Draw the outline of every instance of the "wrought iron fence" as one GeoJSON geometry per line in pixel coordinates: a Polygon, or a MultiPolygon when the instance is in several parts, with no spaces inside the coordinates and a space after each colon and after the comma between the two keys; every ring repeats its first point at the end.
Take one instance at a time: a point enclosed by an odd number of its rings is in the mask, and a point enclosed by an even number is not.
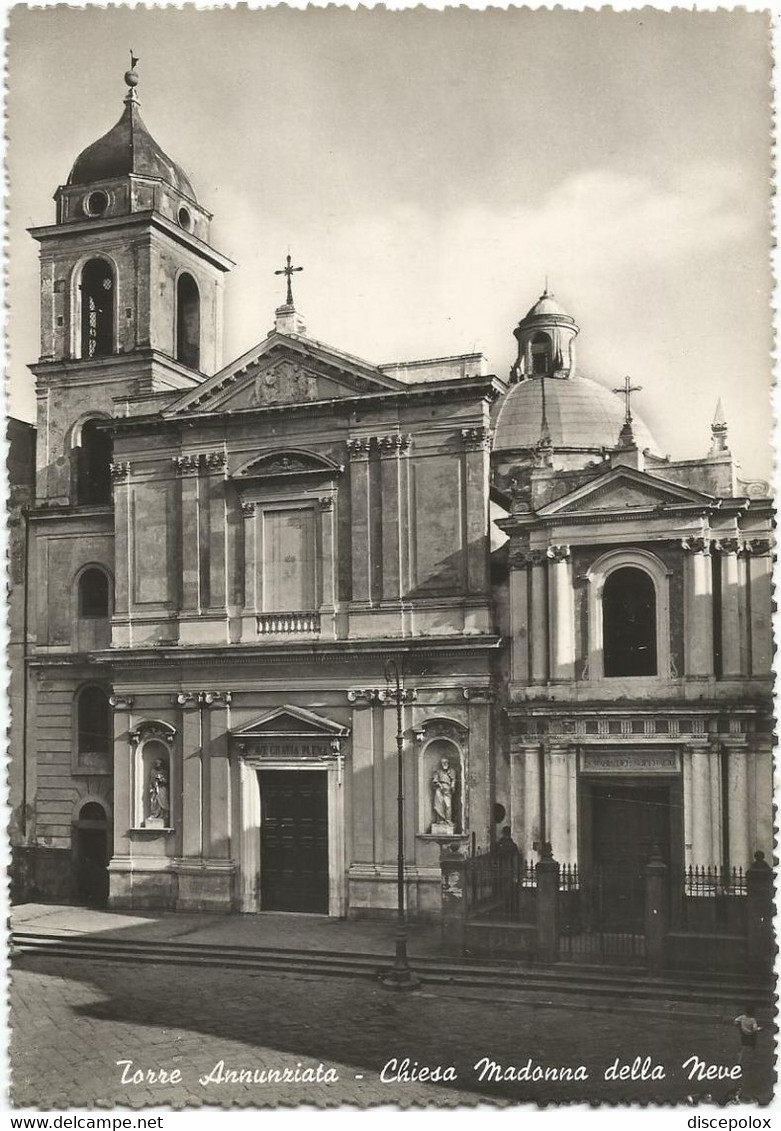
{"type": "Polygon", "coordinates": [[[531,909],[529,896],[533,899],[536,888],[536,866],[533,860],[525,860],[518,854],[503,855],[496,852],[482,852],[471,856],[467,863],[467,885],[468,913],[473,916],[490,914],[494,916],[519,921],[527,917],[531,909]]]}
{"type": "Polygon", "coordinates": [[[609,962],[643,964],[646,954],[646,942],[643,919],[644,877],[638,870],[618,863],[594,866],[586,875],[580,876],[575,865],[561,869],[557,910],[558,917],[560,957],[566,961],[602,964],[609,962]]]}
{"type": "Polygon", "coordinates": [[[746,933],[747,893],[746,877],[742,868],[729,868],[722,866],[691,866],[685,869],[672,870],[670,876],[670,925],[675,930],[707,934],[718,932],[741,935],[746,933]]]}

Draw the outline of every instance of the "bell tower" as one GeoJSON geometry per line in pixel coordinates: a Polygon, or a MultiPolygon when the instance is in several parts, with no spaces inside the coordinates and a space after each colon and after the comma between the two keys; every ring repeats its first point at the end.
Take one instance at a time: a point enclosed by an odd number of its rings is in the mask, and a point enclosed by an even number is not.
{"type": "Polygon", "coordinates": [[[40,246],[41,294],[41,344],[39,361],[30,367],[37,380],[39,430],[37,496],[39,503],[77,505],[100,498],[109,503],[105,487],[79,489],[79,481],[108,473],[106,460],[110,447],[100,436],[99,419],[143,411],[145,399],[195,385],[221,368],[223,279],[233,263],[210,245],[211,214],[200,205],[187,175],[157,144],[141,118],[136,60],[131,54],[131,68],[124,77],[127,88],[123,112],[115,126],[78,156],[65,183],[55,192],[56,223],[29,230],[40,246]]]}

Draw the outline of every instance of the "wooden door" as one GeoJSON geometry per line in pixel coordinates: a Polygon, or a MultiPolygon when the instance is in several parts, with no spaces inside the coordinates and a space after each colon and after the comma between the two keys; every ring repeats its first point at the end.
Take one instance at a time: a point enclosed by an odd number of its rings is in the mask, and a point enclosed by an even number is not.
{"type": "Polygon", "coordinates": [[[270,771],[259,771],[261,803],[261,910],[267,910],[328,913],[329,893],[327,773],[320,771],[270,771]]]}
{"type": "Polygon", "coordinates": [[[618,930],[641,930],[644,916],[644,866],[651,858],[653,847],[657,848],[663,860],[669,864],[670,827],[670,787],[623,784],[605,784],[592,786],[592,908],[603,928],[618,930]]]}

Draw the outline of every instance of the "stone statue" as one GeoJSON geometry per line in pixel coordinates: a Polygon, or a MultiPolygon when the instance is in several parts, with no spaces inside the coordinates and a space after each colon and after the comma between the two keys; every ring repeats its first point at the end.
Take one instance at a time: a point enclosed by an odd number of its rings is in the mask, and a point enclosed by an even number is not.
{"type": "Polygon", "coordinates": [[[149,780],[149,823],[160,824],[167,827],[169,818],[170,806],[169,798],[168,779],[163,760],[158,758],[155,762],[149,780]]]}
{"type": "Polygon", "coordinates": [[[457,780],[455,770],[451,767],[448,759],[443,757],[432,775],[433,797],[433,814],[434,818],[431,830],[433,834],[446,833],[453,833],[455,829],[453,818],[453,797],[457,780]]]}

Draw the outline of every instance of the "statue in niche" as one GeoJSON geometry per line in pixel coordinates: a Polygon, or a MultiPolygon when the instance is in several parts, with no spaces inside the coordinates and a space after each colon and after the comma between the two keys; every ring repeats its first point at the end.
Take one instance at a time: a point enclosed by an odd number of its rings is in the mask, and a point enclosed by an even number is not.
{"type": "Polygon", "coordinates": [[[170,809],[168,779],[165,767],[161,758],[155,761],[149,780],[149,818],[146,823],[149,827],[168,827],[170,809]]]}
{"type": "Polygon", "coordinates": [[[433,820],[431,828],[432,834],[452,834],[456,830],[453,818],[453,800],[457,779],[455,770],[451,766],[448,758],[442,757],[432,777],[433,797],[433,820]]]}

